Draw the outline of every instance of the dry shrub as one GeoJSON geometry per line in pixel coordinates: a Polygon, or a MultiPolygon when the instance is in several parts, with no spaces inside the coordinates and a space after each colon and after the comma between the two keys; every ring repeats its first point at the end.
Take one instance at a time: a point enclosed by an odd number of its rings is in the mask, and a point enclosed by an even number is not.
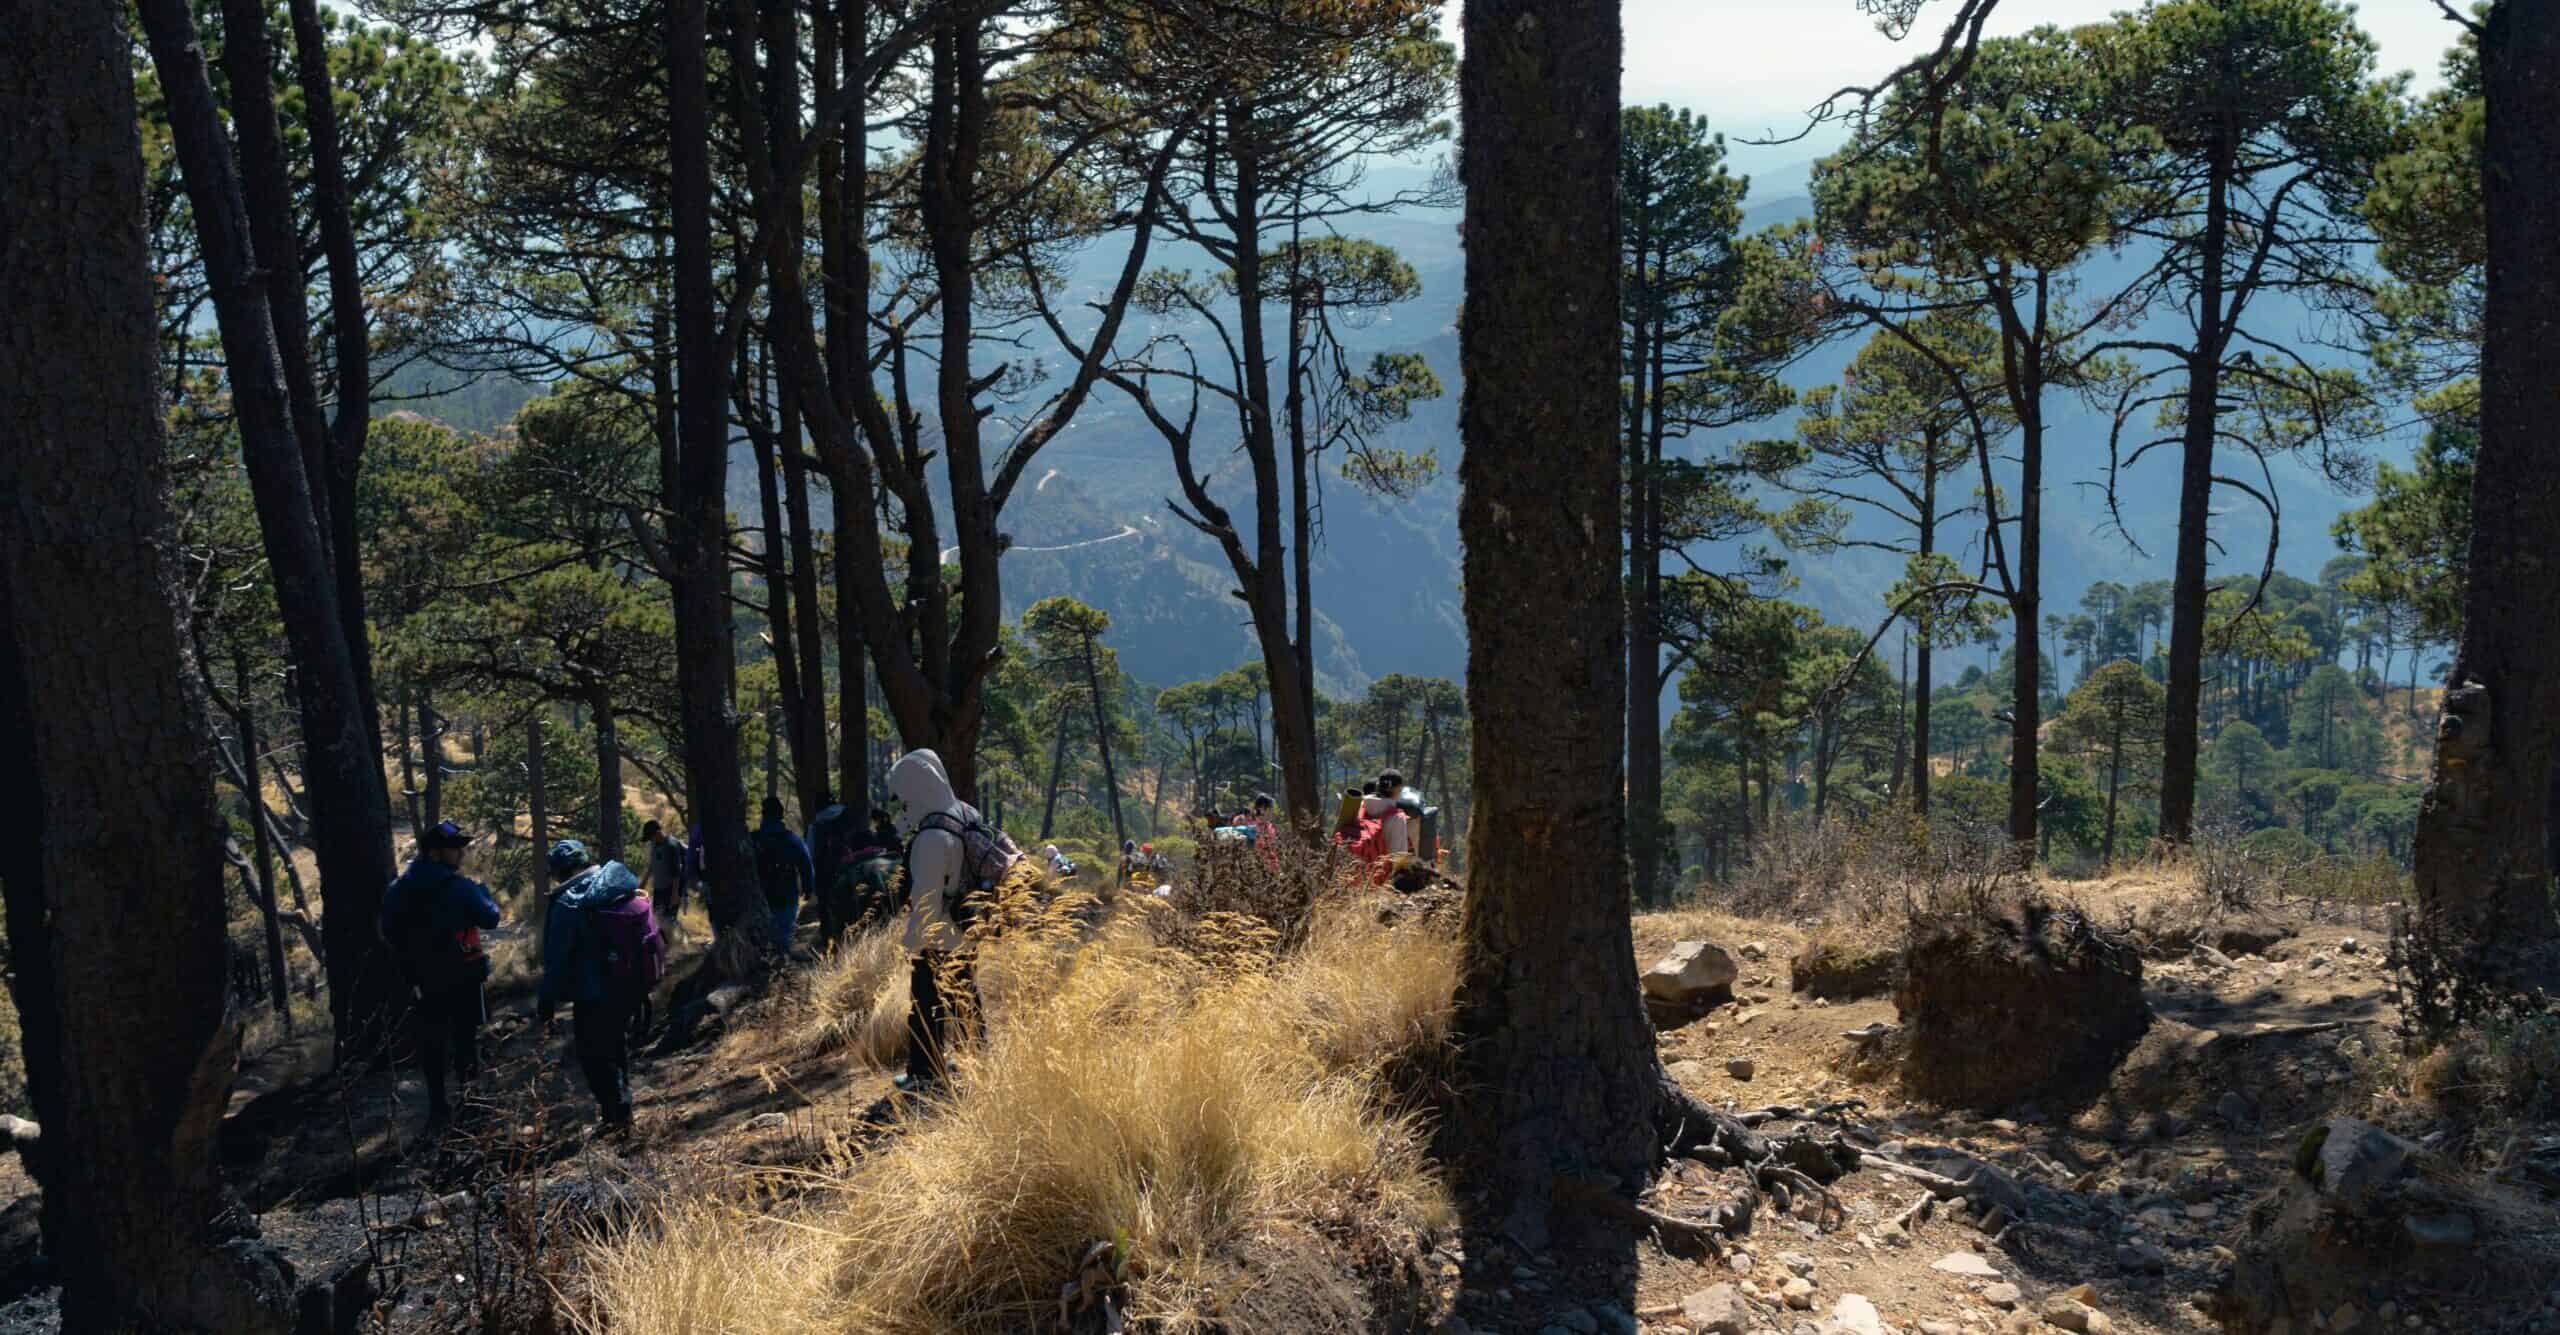
{"type": "Polygon", "coordinates": [[[1388,1068],[1445,1042],[1456,947],[1424,932],[1392,930],[1333,907],[1307,918],[1298,949],[1250,968],[1162,946],[1142,920],[1123,914],[1077,945],[1062,937],[1001,939],[982,952],[982,974],[1002,977],[986,1042],[956,1055],[955,1095],[866,1157],[846,1160],[786,1219],[687,1214],[595,1252],[597,1327],[642,1334],[715,1330],[1020,1331],[1055,1322],[1059,1290],[1094,1243],[1116,1243],[1131,1316],[1164,1331],[1226,1329],[1246,1306],[1263,1302],[1275,1237],[1326,1249],[1444,1224],[1449,1208],[1424,1159],[1418,1125],[1385,1094],[1388,1068]],[[709,1278],[761,1274],[750,1300],[709,1278]],[[824,1276],[825,1291],[783,1271],[824,1276]]]}
{"type": "Polygon", "coordinates": [[[587,1301],[571,1309],[572,1326],[591,1335],[657,1332],[697,1335],[854,1328],[829,1318],[835,1243],[820,1232],[784,1227],[728,1202],[700,1198],[675,1205],[622,1236],[588,1242],[583,1269],[587,1301]]]}
{"type": "Polygon", "coordinates": [[[798,1046],[812,1056],[843,1052],[869,1065],[885,1067],[899,1061],[905,1053],[910,971],[897,924],[893,922],[848,939],[804,975],[807,998],[797,1034],[798,1046]]]}
{"type": "Polygon", "coordinates": [[[1987,903],[2006,888],[2004,840],[1949,819],[1925,820],[1897,805],[1857,819],[1836,816],[1818,825],[1795,818],[1773,823],[1754,840],[1751,860],[1720,899],[1721,906],[1743,916],[1863,923],[1895,919],[1916,911],[1932,911],[1958,900],[1987,903]]]}
{"type": "Polygon", "coordinates": [[[1328,842],[1316,848],[1282,834],[1264,845],[1217,839],[1203,844],[1173,879],[1163,899],[1184,918],[1205,920],[1222,914],[1257,920],[1270,930],[1276,950],[1291,950],[1302,942],[1319,901],[1350,891],[1365,880],[1363,866],[1328,842]]]}

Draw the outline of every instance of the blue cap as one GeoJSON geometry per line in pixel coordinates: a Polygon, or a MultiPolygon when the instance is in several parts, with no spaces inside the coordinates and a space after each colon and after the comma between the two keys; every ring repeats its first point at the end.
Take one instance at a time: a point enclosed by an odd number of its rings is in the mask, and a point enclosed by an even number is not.
{"type": "Polygon", "coordinates": [[[563,874],[585,868],[591,864],[587,848],[581,841],[574,839],[561,839],[550,848],[547,855],[547,862],[554,873],[563,874]]]}
{"type": "Polygon", "coordinates": [[[451,820],[443,820],[418,835],[419,846],[426,849],[454,849],[467,847],[470,842],[470,836],[451,820]]]}

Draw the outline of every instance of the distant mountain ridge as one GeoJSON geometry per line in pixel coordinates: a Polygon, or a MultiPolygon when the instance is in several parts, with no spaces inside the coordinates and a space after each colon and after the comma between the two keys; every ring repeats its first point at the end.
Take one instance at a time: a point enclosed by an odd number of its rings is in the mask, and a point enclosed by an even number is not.
{"type": "MultiPolygon", "coordinates": [[[[1157,686],[1217,674],[1259,652],[1218,545],[1174,516],[1165,502],[1177,489],[1166,445],[1118,391],[1103,386],[1035,464],[1036,483],[1022,487],[1008,505],[1003,526],[1014,542],[1003,567],[1008,617],[1049,595],[1070,595],[1109,611],[1124,667],[1157,686]]],[[[1408,502],[1379,502],[1337,477],[1325,479],[1323,540],[1315,559],[1319,688],[1351,695],[1390,671],[1459,678],[1466,664],[1456,531],[1459,375],[1456,329],[1464,260],[1453,211],[1411,211],[1361,220],[1356,235],[1395,247],[1423,281],[1420,296],[1345,338],[1356,360],[1383,351],[1422,353],[1447,389],[1388,435],[1390,445],[1437,452],[1441,476],[1408,502]]],[[[2137,553],[2118,536],[2100,489],[2108,420],[2068,394],[2054,394],[2049,409],[2044,579],[2048,611],[2070,612],[2089,583],[2167,577],[2176,518],[2175,463],[2147,459],[2120,494],[2124,526],[2144,543],[2137,553]]],[[[1856,550],[1790,562],[1795,597],[1837,621],[1869,627],[1882,618],[1882,593],[1900,576],[1897,557],[1856,550]]],[[[2276,459],[2272,468],[2283,510],[2279,567],[2309,576],[2333,553],[2329,523],[2353,503],[2298,461],[2276,459]]],[[[1743,225],[1748,233],[1807,215],[1810,161],[1756,174],[1743,225]]],[[[2253,506],[2217,518],[2218,568],[2234,578],[2255,577],[2267,535],[2267,518],[2253,506]]],[[[1069,277],[1076,300],[1105,291],[1123,254],[1106,239],[1083,253],[1069,277]]],[[[1838,379],[1861,341],[1849,338],[1806,357],[1791,377],[1800,389],[1838,379]]],[[[1251,499],[1235,464],[1220,464],[1210,482],[1214,494],[1249,521],[1251,499]]],[[[1679,454],[1792,429],[1781,419],[1692,439],[1679,454]]],[[[757,512],[749,454],[741,448],[732,464],[731,501],[743,516],[757,512]]],[[[2311,328],[2314,312],[2267,299],[2257,326],[2311,328]]],[[[1134,315],[1124,348],[1172,328],[1134,315]]],[[[1203,267],[1202,256],[1173,248],[1154,257],[1164,267],[1203,267]]],[[[2113,257],[2089,266],[2099,280],[2129,271],[2136,257],[2113,257]]],[[[1417,168],[1389,167],[1372,174],[1383,190],[1417,168]]],[[[1729,563],[1734,552],[1700,550],[1701,564],[1729,563]]],[[[1061,359],[1052,349],[1039,359],[1054,377],[1061,359]]]]}

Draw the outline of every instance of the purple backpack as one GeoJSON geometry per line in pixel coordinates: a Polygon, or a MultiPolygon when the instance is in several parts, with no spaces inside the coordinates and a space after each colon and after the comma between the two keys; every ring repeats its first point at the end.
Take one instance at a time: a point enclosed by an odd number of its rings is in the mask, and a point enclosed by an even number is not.
{"type": "Polygon", "coordinates": [[[661,980],[664,968],[664,945],[648,896],[635,894],[604,908],[587,910],[586,917],[601,954],[601,971],[609,986],[618,992],[647,992],[661,980]]]}

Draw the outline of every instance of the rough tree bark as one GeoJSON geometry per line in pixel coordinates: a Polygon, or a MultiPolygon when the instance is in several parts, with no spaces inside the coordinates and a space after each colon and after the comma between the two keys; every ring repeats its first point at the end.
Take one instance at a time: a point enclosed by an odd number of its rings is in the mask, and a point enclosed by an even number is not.
{"type": "Polygon", "coordinates": [[[1452,1105],[1450,1129],[1483,1221],[1532,1246],[1545,1242],[1558,1181],[1612,1178],[1624,1189],[1644,1184],[1655,1168],[1658,1068],[1633,966],[1621,785],[1626,691],[1620,543],[1618,186],[1620,23],[1616,8],[1562,0],[1471,0],[1463,14],[1461,174],[1465,197],[1461,527],[1477,818],[1471,824],[1456,1026],[1469,1094],[1452,1105]]]}
{"type": "Polygon", "coordinates": [[[728,353],[714,284],[706,0],[673,0],[668,10],[671,191],[678,357],[678,467],[668,534],[674,586],[682,748],[693,813],[705,839],[704,898],[725,938],[743,938],[739,948],[753,952],[763,935],[742,850],[747,836],[746,803],[731,700],[735,668],[729,588],[726,475],[729,450],[728,353]]]}
{"type": "Polygon", "coordinates": [[[327,40],[315,0],[289,0],[295,41],[297,80],[303,94],[310,151],[311,210],[318,226],[329,284],[335,402],[327,439],[325,485],[329,497],[326,508],[340,615],[371,733],[379,736],[378,699],[374,686],[357,520],[356,491],[369,430],[371,375],[369,331],[364,304],[363,274],[356,245],[342,143],[329,76],[327,40]]]}
{"type": "Polygon", "coordinates": [[[2560,223],[2560,35],[2560,6],[2502,0],[2485,18],[2480,52],[2487,113],[2483,189],[2488,226],[2480,436],[2472,498],[2472,537],[2461,643],[2450,676],[2431,787],[2418,816],[2414,854],[2416,887],[2423,909],[2479,943],[2530,949],[2560,935],[2553,918],[2547,838],[2556,734],[2560,729],[2560,635],[2560,566],[2550,539],[2560,528],[2560,470],[2552,463],[2552,425],[2560,416],[2560,223]]]}
{"type": "Polygon", "coordinates": [[[0,752],[0,798],[33,836],[4,872],[7,917],[29,1092],[45,1132],[33,1159],[66,1330],[285,1330],[290,1323],[284,1267],[240,1232],[222,1197],[213,1145],[239,1044],[228,1002],[221,840],[200,724],[182,681],[181,637],[166,592],[175,585],[156,379],[156,324],[143,222],[143,172],[124,6],[104,0],[20,6],[0,57],[0,110],[14,130],[0,150],[0,284],[12,308],[0,331],[0,401],[14,430],[0,461],[0,752]]]}
{"type": "Polygon", "coordinates": [[[2181,454],[2180,517],[2175,556],[2166,696],[2160,829],[2163,839],[2181,844],[2191,839],[2197,777],[2204,630],[2206,623],[2213,467],[2219,420],[2219,386],[2228,331],[2223,315],[2234,148],[2226,133],[2210,149],[2205,227],[2199,239],[2199,341],[2188,360],[2188,386],[2181,454]]]}
{"type": "Polygon", "coordinates": [[[394,1010],[398,975],[374,926],[381,894],[393,876],[388,797],[373,712],[363,697],[309,478],[295,430],[268,303],[261,299],[261,261],[253,246],[242,196],[191,12],[184,0],[144,0],[138,5],[157,73],[169,102],[169,121],[211,286],[243,455],[295,672],[317,855],[327,909],[322,919],[338,1061],[375,1060],[394,1010]]]}

